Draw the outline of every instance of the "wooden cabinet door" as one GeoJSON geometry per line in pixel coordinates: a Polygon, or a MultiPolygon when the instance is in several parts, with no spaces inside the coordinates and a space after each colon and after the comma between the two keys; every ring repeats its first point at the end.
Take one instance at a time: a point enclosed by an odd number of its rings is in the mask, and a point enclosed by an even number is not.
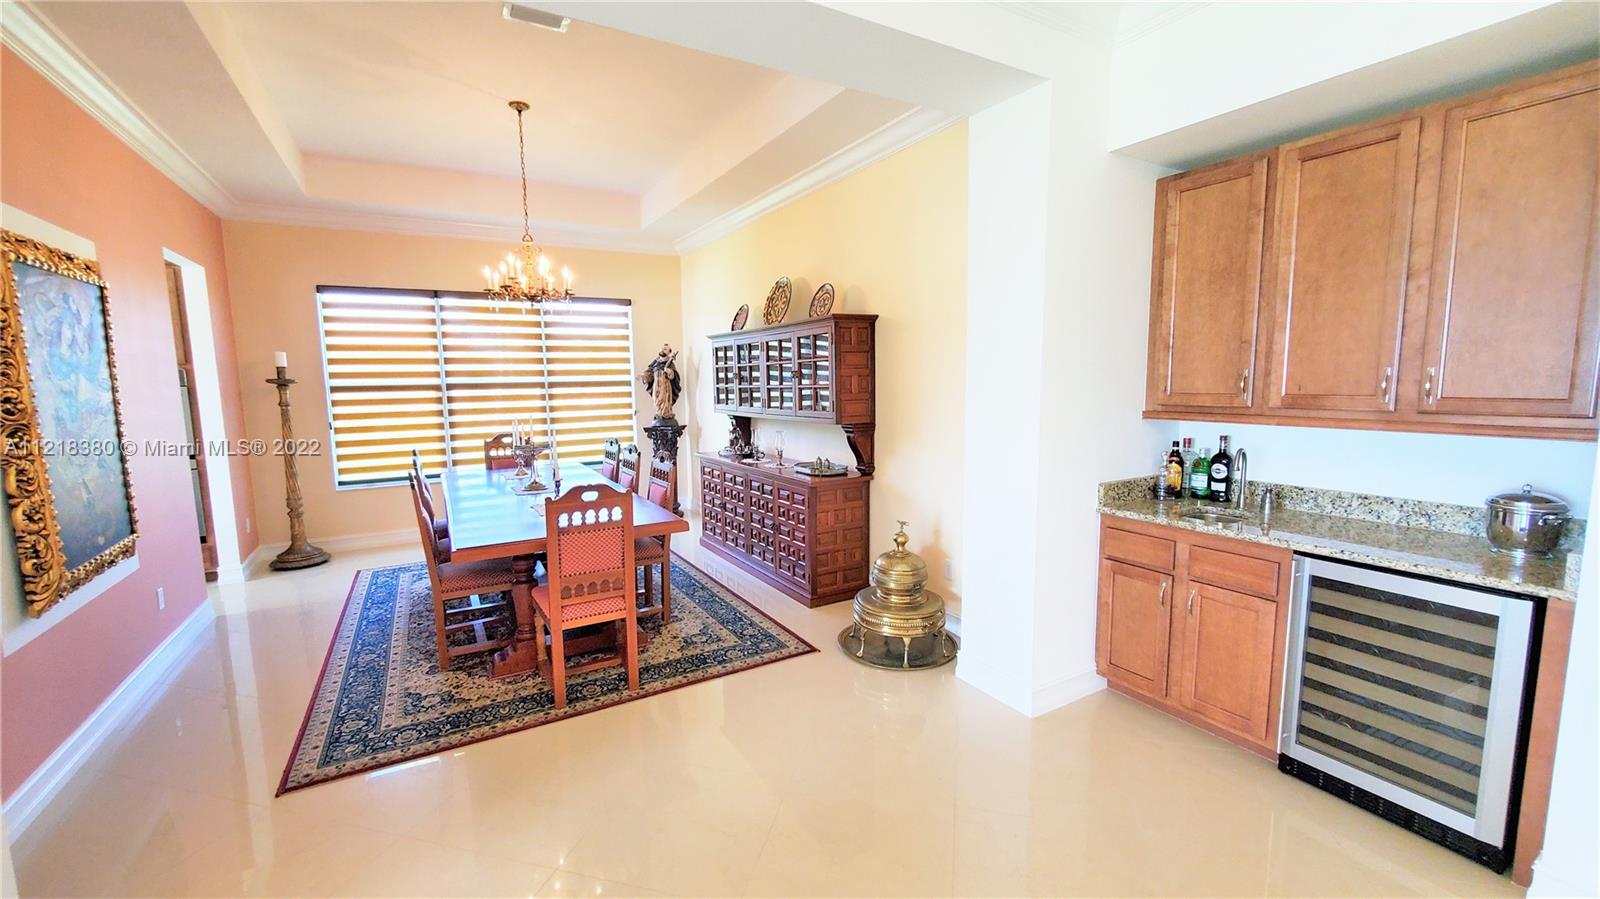
{"type": "Polygon", "coordinates": [[[1102,675],[1119,683],[1154,697],[1164,697],[1166,693],[1172,589],[1172,577],[1115,561],[1102,560],[1100,574],[1097,637],[1097,666],[1102,675]]]}
{"type": "Polygon", "coordinates": [[[1273,694],[1279,606],[1275,601],[1192,581],[1186,586],[1182,616],[1183,643],[1177,687],[1180,706],[1224,729],[1258,743],[1268,743],[1274,705],[1273,694]]]}
{"type": "Polygon", "coordinates": [[[1278,154],[1272,290],[1272,350],[1269,357],[1268,401],[1273,407],[1327,410],[1385,411],[1394,409],[1417,171],[1420,117],[1285,145],[1278,154]]]}
{"type": "Polygon", "coordinates": [[[1252,380],[1259,310],[1269,160],[1264,154],[1166,178],[1158,184],[1155,241],[1156,249],[1147,397],[1149,407],[1246,408],[1252,405],[1252,380]]]}
{"type": "Polygon", "coordinates": [[[1590,68],[1567,77],[1445,108],[1435,245],[1419,384],[1421,413],[1592,418],[1595,409],[1597,342],[1600,338],[1600,274],[1597,270],[1597,234],[1600,230],[1600,70],[1590,68]]]}

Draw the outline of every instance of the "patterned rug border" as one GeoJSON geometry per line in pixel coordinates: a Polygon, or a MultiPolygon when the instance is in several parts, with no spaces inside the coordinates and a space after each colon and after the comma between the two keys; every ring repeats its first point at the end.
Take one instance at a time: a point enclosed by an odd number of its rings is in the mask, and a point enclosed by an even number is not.
{"type": "MultiPolygon", "coordinates": [[[[747,671],[820,652],[817,647],[746,598],[711,576],[703,569],[674,552],[672,558],[675,564],[682,564],[741,602],[764,619],[807,648],[803,652],[766,660],[728,674],[687,682],[652,692],[621,698],[615,702],[571,713],[556,719],[537,722],[503,732],[470,739],[448,748],[456,749],[576,718],[747,671]]],[[[372,768],[348,772],[293,787],[287,786],[324,684],[343,624],[362,574],[376,569],[361,568],[355,572],[329,642],[322,666],[308,700],[306,711],[285,765],[274,798],[351,777],[367,774],[420,758],[438,754],[447,750],[437,749],[411,754],[372,768]]]]}

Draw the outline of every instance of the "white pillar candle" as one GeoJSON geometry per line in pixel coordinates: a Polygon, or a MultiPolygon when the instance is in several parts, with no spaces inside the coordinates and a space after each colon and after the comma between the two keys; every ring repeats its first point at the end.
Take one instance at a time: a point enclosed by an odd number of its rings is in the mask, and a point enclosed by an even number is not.
{"type": "Polygon", "coordinates": [[[287,368],[287,357],[285,351],[276,351],[274,358],[276,367],[283,368],[287,368]]]}

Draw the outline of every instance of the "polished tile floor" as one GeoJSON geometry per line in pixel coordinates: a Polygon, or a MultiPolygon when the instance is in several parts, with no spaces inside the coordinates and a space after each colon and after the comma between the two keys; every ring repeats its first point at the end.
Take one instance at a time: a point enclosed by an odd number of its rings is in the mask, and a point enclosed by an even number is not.
{"type": "Polygon", "coordinates": [[[951,669],[902,676],[858,667],[832,644],[849,613],[845,605],[811,611],[755,587],[744,593],[824,651],[408,764],[272,798],[354,569],[403,561],[416,553],[396,549],[347,553],[319,570],[270,576],[212,592],[218,614],[207,637],[144,715],[88,766],[13,848],[22,895],[378,896],[493,895],[1273,895],[1426,896],[1520,894],[1509,881],[1276,772],[1271,764],[1119,696],[1102,693],[1031,721],[956,680],[951,669]]]}

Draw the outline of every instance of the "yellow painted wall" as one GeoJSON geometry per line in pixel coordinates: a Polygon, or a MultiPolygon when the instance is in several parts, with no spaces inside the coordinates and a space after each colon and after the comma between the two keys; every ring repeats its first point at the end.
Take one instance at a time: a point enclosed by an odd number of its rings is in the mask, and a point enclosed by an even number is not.
{"type": "MultiPolygon", "coordinates": [[[[276,390],[262,380],[272,376],[272,353],[280,349],[289,353],[290,376],[299,380],[292,393],[296,437],[321,439],[326,449],[329,437],[315,297],[317,284],[438,290],[478,290],[482,285],[477,273],[485,263],[503,256],[514,241],[480,241],[225,221],[224,236],[247,434],[265,439],[279,434],[276,390]]],[[[577,290],[584,295],[632,299],[635,369],[640,369],[663,343],[681,343],[680,274],[678,257],[551,247],[548,254],[577,273],[577,290]]],[[[404,486],[335,490],[331,456],[298,459],[308,534],[314,539],[387,533],[416,527],[404,486]]],[[[262,545],[288,542],[281,459],[269,456],[251,460],[262,545]]],[[[649,398],[636,388],[636,408],[648,411],[649,398]]]]}
{"type": "MultiPolygon", "coordinates": [[[[739,304],[750,303],[752,326],[759,326],[763,301],[773,281],[786,274],[795,285],[788,321],[805,319],[812,294],[822,282],[833,282],[838,293],[835,311],[876,313],[877,421],[876,471],[871,494],[871,555],[890,549],[897,518],[910,521],[911,547],[929,561],[932,586],[958,607],[959,593],[945,577],[945,563],[959,549],[964,388],[967,216],[967,129],[964,121],[901,152],[780,209],[682,258],[682,298],[688,434],[692,451],[714,451],[726,444],[730,419],[714,412],[707,334],[726,331],[739,304]]],[[[776,430],[784,430],[787,456],[804,459],[821,454],[846,463],[853,459],[838,427],[756,419],[757,443],[768,448],[776,430]]],[[[698,485],[694,465],[684,465],[684,491],[694,498],[691,517],[698,528],[698,485]]]]}

